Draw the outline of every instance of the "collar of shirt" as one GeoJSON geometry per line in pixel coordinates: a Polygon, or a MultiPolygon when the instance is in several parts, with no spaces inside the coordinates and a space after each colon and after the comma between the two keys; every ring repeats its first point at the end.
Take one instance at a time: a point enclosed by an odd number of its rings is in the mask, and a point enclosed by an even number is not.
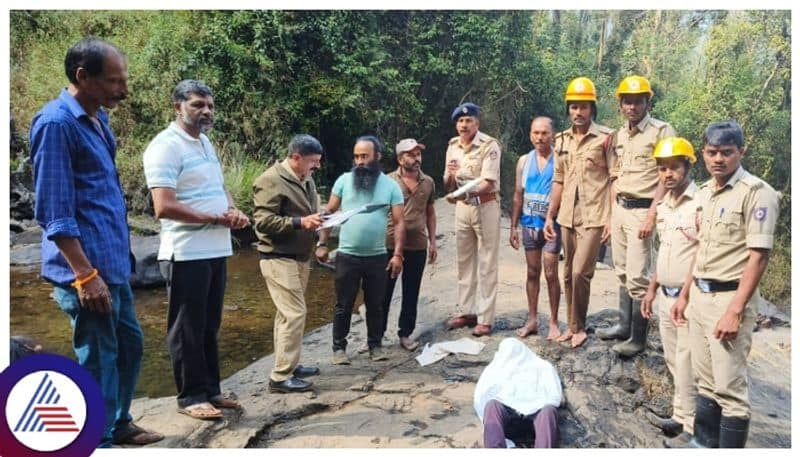
{"type": "Polygon", "coordinates": [[[650,121],[649,113],[647,113],[638,124],[637,124],[632,128],[630,128],[629,123],[626,122],[626,127],[629,134],[630,135],[637,133],[643,132],[646,128],[650,121]]]}
{"type": "MultiPolygon", "coordinates": [[[[67,88],[63,88],[60,94],[59,98],[66,106],[71,114],[77,119],[78,119],[84,116],[91,118],[73,95],[71,94],[67,88]]],[[[102,107],[100,107],[97,113],[97,118],[104,121],[107,119],[107,115],[102,107]]]]}
{"type": "Polygon", "coordinates": [[[670,194],[670,198],[665,198],[666,202],[669,207],[674,208],[678,206],[682,201],[689,199],[693,199],[696,193],[699,189],[694,181],[690,181],[688,185],[682,194],[676,199],[671,198],[671,192],[670,194]]]}
{"type": "Polygon", "coordinates": [[[734,187],[737,182],[742,178],[745,172],[741,164],[728,181],[722,186],[718,188],[716,184],[716,181],[713,177],[709,182],[710,188],[713,193],[717,193],[723,190],[728,187],[734,187]]]}
{"type": "Polygon", "coordinates": [[[200,133],[200,137],[196,138],[191,135],[182,128],[176,121],[172,121],[168,127],[173,130],[180,136],[184,139],[191,142],[197,142],[202,144],[202,138],[205,134],[200,133]]]}
{"type": "MultiPolygon", "coordinates": [[[[597,124],[593,121],[592,121],[587,131],[587,135],[591,134],[596,137],[606,134],[600,130],[597,124]]],[[[567,129],[566,134],[570,136],[570,138],[575,138],[575,130],[573,125],[571,128],[567,129]]]]}
{"type": "Polygon", "coordinates": [[[292,169],[290,164],[288,158],[283,161],[282,160],[281,164],[290,175],[296,179],[298,183],[305,184],[307,178],[304,180],[300,179],[296,172],[292,169]]]}
{"type": "MultiPolygon", "coordinates": [[[[405,175],[402,167],[398,167],[392,174],[393,174],[401,178],[405,177],[405,175]]],[[[423,178],[423,174],[421,170],[420,169],[417,173],[417,183],[422,182],[423,178]]]]}

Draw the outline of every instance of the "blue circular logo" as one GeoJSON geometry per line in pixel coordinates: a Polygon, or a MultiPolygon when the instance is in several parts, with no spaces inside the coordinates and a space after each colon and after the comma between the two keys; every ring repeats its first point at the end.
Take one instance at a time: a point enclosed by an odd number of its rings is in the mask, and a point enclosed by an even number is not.
{"type": "Polygon", "coordinates": [[[42,457],[46,456],[85,457],[91,455],[101,440],[105,426],[105,410],[103,398],[98,384],[88,371],[73,361],[63,356],[51,354],[31,355],[14,363],[0,374],[0,412],[4,416],[0,423],[0,455],[19,457],[42,457]]]}

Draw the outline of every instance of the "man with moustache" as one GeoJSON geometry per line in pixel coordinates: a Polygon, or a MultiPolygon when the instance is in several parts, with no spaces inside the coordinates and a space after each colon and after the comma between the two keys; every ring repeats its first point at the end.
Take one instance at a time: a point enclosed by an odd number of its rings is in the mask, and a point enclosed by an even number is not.
{"type": "Polygon", "coordinates": [[[561,249],[561,237],[557,226],[555,240],[551,241],[545,239],[543,230],[545,219],[549,205],[554,168],[553,140],[553,122],[549,117],[538,117],[532,120],[530,131],[530,140],[534,147],[529,153],[519,158],[516,169],[516,182],[511,215],[510,245],[518,251],[520,243],[518,229],[521,221],[523,233],[523,244],[527,266],[526,290],[529,312],[527,322],[515,333],[523,339],[530,334],[537,334],[539,322],[537,317],[541,273],[543,264],[548,288],[548,294],[550,309],[548,340],[554,340],[560,336],[560,330],[558,326],[558,311],[561,292],[558,275],[558,262],[561,249]]]}
{"type": "Polygon", "coordinates": [[[319,199],[312,175],[319,167],[324,151],[319,141],[311,135],[301,134],[293,137],[289,143],[287,159],[271,167],[255,180],[253,185],[254,197],[254,229],[257,236],[261,271],[276,309],[273,335],[275,359],[268,386],[271,392],[286,393],[308,391],[313,383],[300,379],[320,373],[318,368],[299,365],[301,346],[306,317],[305,291],[307,286],[310,270],[309,260],[315,239],[315,230],[323,223],[319,213],[319,199]]]}
{"type": "Polygon", "coordinates": [[[680,294],[670,312],[674,325],[685,325],[688,320],[692,367],[697,384],[693,431],[694,435],[688,444],[678,443],[676,447],[700,447],[743,448],[747,441],[750,419],[747,362],[758,305],[761,299],[758,284],[767,267],[779,210],[779,196],[770,185],[747,172],[740,164],[745,152],[744,136],[741,126],[734,120],[711,123],[704,132],[703,159],[712,178],[701,186],[697,194],[699,225],[698,248],[680,294]]]}
{"type": "Polygon", "coordinates": [[[152,194],[155,215],[161,222],[161,242],[158,256],[162,273],[167,283],[168,306],[167,339],[177,391],[178,412],[196,419],[215,419],[223,417],[219,408],[240,408],[239,403],[221,393],[217,340],[217,335],[221,322],[226,279],[226,257],[233,255],[229,229],[238,229],[251,225],[248,217],[236,208],[233,198],[224,186],[222,170],[215,149],[205,134],[213,125],[215,111],[214,96],[210,88],[200,80],[182,80],[174,89],[172,99],[176,119],[150,142],[143,156],[145,177],[152,194]]]}
{"type": "Polygon", "coordinates": [[[30,145],[35,187],[35,218],[42,229],[41,276],[54,286],[53,295],[60,308],[69,316],[72,329],[72,344],[78,363],[89,371],[100,386],[105,406],[104,431],[98,447],[107,448],[114,444],[149,444],[163,439],[163,435],[144,430],[133,423],[130,408],[139,374],[143,349],[143,335],[133,307],[133,294],[129,284],[133,264],[127,222],[127,210],[115,163],[117,145],[106,110],[115,107],[128,96],[126,58],[113,44],[94,37],[86,37],[67,50],[64,64],[69,86],[34,116],[30,131],[30,145]]]}
{"type": "Polygon", "coordinates": [[[455,212],[458,290],[459,309],[467,312],[458,314],[447,322],[447,328],[474,327],[472,334],[476,336],[490,335],[493,326],[497,291],[500,216],[500,205],[498,200],[501,150],[497,140],[480,131],[480,108],[475,104],[468,102],[455,108],[450,118],[455,125],[458,135],[449,141],[446,153],[446,167],[443,180],[447,191],[451,192],[472,180],[482,178],[481,183],[475,188],[456,199],[448,196],[446,201],[457,206],[455,212]]]}
{"type": "MultiPolygon", "coordinates": [[[[411,352],[418,347],[418,343],[410,338],[415,327],[420,286],[426,262],[433,263],[437,259],[436,236],[436,216],[434,207],[435,187],[434,180],[421,171],[422,152],[426,147],[411,137],[400,141],[395,147],[399,167],[388,176],[397,182],[403,194],[404,206],[405,242],[403,249],[402,302],[398,325],[399,346],[411,352]]],[[[384,333],[388,324],[388,317],[390,305],[397,278],[388,274],[384,301],[384,333]]],[[[386,245],[389,254],[395,245],[394,236],[394,227],[390,219],[386,245]]]]}
{"type": "Polygon", "coordinates": [[[671,321],[670,310],[678,295],[689,270],[697,245],[696,213],[698,209],[697,193],[698,188],[692,180],[690,171],[696,159],[692,145],[683,138],[670,137],[660,141],[654,149],[653,156],[657,163],[660,180],[667,193],[657,207],[656,225],[659,244],[656,269],[653,273],[648,289],[639,310],[645,319],[651,318],[655,304],[666,364],[672,376],[674,385],[672,418],[662,418],[647,412],[647,419],[669,436],[678,435],[673,444],[688,443],[693,431],[695,391],[688,336],[689,329],[686,325],[676,326],[671,321]]]}
{"type": "MultiPolygon", "coordinates": [[[[342,225],[339,237],[339,246],[335,261],[336,268],[335,285],[337,300],[334,310],[332,363],[341,365],[350,363],[346,350],[352,315],[352,310],[358,291],[362,286],[366,310],[367,342],[371,361],[383,361],[389,359],[380,345],[384,331],[384,319],[383,303],[386,284],[386,271],[395,279],[402,269],[404,258],[405,226],[403,212],[403,194],[397,183],[381,172],[379,161],[383,150],[382,144],[376,136],[366,135],[356,139],[353,152],[355,165],[351,172],[345,173],[335,181],[327,207],[327,212],[355,210],[365,205],[384,205],[376,210],[354,215],[342,225]],[[390,257],[387,253],[386,246],[387,219],[391,213],[394,230],[394,248],[390,257]]],[[[327,241],[329,230],[322,230],[320,234],[319,247],[315,254],[320,261],[327,261],[328,254],[327,241]]]]}
{"type": "Polygon", "coordinates": [[[556,341],[570,341],[572,348],[582,345],[587,338],[585,325],[590,295],[590,288],[600,247],[608,238],[610,230],[610,183],[609,168],[612,164],[613,154],[610,146],[613,130],[595,123],[597,95],[593,82],[584,76],[570,81],[565,94],[566,110],[572,124],[570,128],[557,134],[555,138],[555,148],[556,158],[550,202],[544,228],[546,240],[556,240],[555,217],[561,228],[562,241],[564,245],[564,285],[569,327],[556,341]]]}
{"type": "Polygon", "coordinates": [[[648,326],[648,322],[639,311],[641,303],[648,286],[652,259],[654,254],[653,239],[657,205],[666,192],[664,186],[659,179],[656,162],[653,156],[653,148],[662,139],[675,136],[675,130],[667,123],[653,118],[648,114],[653,95],[649,81],[645,77],[633,75],[622,80],[616,92],[621,111],[627,122],[616,132],[615,151],[615,165],[609,170],[612,179],[611,232],[612,254],[615,272],[619,283],[619,322],[611,328],[597,329],[597,336],[602,339],[619,339],[624,340],[611,348],[621,356],[630,357],[644,350],[648,326]]]}

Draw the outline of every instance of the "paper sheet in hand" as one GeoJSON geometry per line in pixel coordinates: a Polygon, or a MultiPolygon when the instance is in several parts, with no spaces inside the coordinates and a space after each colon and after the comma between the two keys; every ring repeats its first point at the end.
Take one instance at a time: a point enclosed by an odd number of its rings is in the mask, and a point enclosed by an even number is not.
{"type": "Polygon", "coordinates": [[[485,178],[477,178],[468,182],[462,186],[451,193],[452,198],[456,198],[476,188],[485,178]]]}
{"type": "Polygon", "coordinates": [[[431,345],[427,342],[422,352],[416,359],[422,367],[436,362],[452,353],[462,353],[472,355],[478,355],[485,346],[485,344],[465,337],[455,341],[450,341],[438,343],[431,345]]]}
{"type": "Polygon", "coordinates": [[[369,213],[381,208],[387,207],[389,204],[369,204],[358,208],[342,212],[342,211],[334,213],[329,215],[323,216],[324,222],[317,230],[317,231],[343,224],[353,216],[357,214],[369,213]]]}

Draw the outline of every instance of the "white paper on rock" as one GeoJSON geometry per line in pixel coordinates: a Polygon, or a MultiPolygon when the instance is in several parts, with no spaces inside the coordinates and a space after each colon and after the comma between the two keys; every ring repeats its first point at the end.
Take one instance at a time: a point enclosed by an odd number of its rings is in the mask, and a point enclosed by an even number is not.
{"type": "Polygon", "coordinates": [[[442,359],[452,353],[462,353],[472,355],[478,355],[485,346],[485,344],[465,337],[458,340],[442,342],[433,344],[427,343],[423,349],[422,353],[415,359],[423,366],[429,365],[442,359]]]}

